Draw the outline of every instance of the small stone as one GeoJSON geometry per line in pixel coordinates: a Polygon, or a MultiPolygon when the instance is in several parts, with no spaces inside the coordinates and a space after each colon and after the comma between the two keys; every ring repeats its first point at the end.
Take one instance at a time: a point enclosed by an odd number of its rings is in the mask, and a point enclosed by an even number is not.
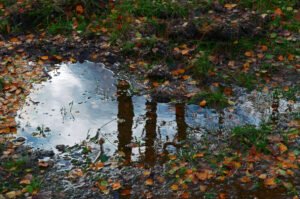
{"type": "Polygon", "coordinates": [[[22,137],[18,137],[18,138],[14,140],[17,142],[25,142],[26,140],[26,138],[22,137]]]}
{"type": "Polygon", "coordinates": [[[61,152],[65,152],[65,150],[66,146],[62,144],[60,145],[56,145],[56,149],[61,152]]]}

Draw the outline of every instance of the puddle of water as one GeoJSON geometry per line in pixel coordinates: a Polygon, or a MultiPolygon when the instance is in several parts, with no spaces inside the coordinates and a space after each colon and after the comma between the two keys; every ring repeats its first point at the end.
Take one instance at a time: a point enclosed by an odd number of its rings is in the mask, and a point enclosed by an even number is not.
{"type": "MultiPolygon", "coordinates": [[[[116,76],[102,65],[88,62],[81,64],[61,65],[58,69],[51,72],[52,79],[41,84],[34,85],[31,93],[26,100],[26,105],[19,111],[16,119],[19,125],[18,134],[27,138],[27,142],[36,148],[54,149],[56,145],[62,144],[71,146],[86,139],[88,135],[95,136],[98,131],[99,136],[105,140],[104,147],[104,154],[111,155],[118,151],[123,151],[127,162],[142,160],[152,166],[155,162],[157,151],[166,147],[166,143],[175,143],[186,139],[188,128],[196,128],[204,132],[211,130],[227,129],[237,125],[248,124],[258,125],[262,121],[272,115],[272,99],[267,102],[262,94],[254,93],[241,95],[236,105],[218,112],[213,109],[203,108],[196,105],[186,105],[182,103],[172,104],[152,102],[144,96],[130,96],[130,85],[123,81],[118,81],[116,76]]],[[[278,112],[285,112],[289,109],[293,110],[299,108],[299,104],[289,105],[284,100],[280,100],[278,112]]]]}

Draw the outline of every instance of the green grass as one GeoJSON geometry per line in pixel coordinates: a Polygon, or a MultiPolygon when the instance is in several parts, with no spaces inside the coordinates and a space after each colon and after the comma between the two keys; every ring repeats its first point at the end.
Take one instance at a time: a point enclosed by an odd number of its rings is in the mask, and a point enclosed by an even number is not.
{"type": "Polygon", "coordinates": [[[175,1],[167,0],[158,0],[154,1],[144,0],[125,0],[117,6],[122,12],[127,12],[136,16],[152,17],[153,16],[160,18],[175,17],[181,16],[182,17],[187,15],[188,11],[186,7],[180,4],[175,1]]]}
{"type": "Polygon", "coordinates": [[[4,87],[4,81],[1,77],[0,79],[0,91],[2,91],[4,87]]]}
{"type": "Polygon", "coordinates": [[[271,128],[266,125],[262,125],[261,127],[257,128],[255,126],[247,125],[245,126],[241,126],[235,127],[232,131],[232,138],[234,142],[238,144],[238,147],[240,147],[244,149],[248,149],[254,146],[259,150],[266,152],[267,150],[266,148],[268,144],[268,137],[271,133],[271,128]]]}
{"type": "Polygon", "coordinates": [[[253,90],[256,86],[257,82],[256,77],[254,74],[244,73],[240,73],[235,79],[238,85],[246,88],[249,90],[253,90]]]}
{"type": "Polygon", "coordinates": [[[196,76],[204,77],[208,76],[209,72],[214,70],[212,69],[214,69],[212,63],[210,62],[208,57],[209,55],[206,51],[202,56],[198,58],[194,64],[194,71],[196,76]]]}
{"type": "Polygon", "coordinates": [[[16,160],[10,160],[6,161],[2,164],[4,168],[9,170],[11,169],[18,170],[25,166],[27,162],[27,158],[20,158],[16,160]]]}
{"type": "Polygon", "coordinates": [[[197,104],[201,101],[204,100],[207,102],[207,106],[212,107],[220,108],[224,108],[224,107],[228,106],[228,100],[224,94],[222,92],[218,91],[216,92],[202,92],[193,97],[190,101],[190,103],[194,103],[197,104]]]}
{"type": "Polygon", "coordinates": [[[284,8],[296,6],[297,0],[243,0],[239,2],[239,5],[256,10],[260,11],[261,12],[267,12],[268,10],[272,10],[272,11],[277,8],[284,8]]]}

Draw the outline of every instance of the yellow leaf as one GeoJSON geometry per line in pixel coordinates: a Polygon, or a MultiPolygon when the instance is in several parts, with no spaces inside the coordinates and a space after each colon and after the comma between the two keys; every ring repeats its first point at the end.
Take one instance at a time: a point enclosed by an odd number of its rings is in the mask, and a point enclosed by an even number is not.
{"type": "Polygon", "coordinates": [[[174,184],[171,186],[171,190],[176,191],[177,191],[179,187],[178,186],[177,184],[174,184]]]}
{"type": "Polygon", "coordinates": [[[145,170],[143,173],[144,176],[148,176],[152,173],[148,170],[145,170]]]}
{"type": "Polygon", "coordinates": [[[266,179],[267,177],[267,175],[265,174],[261,174],[257,177],[261,179],[266,179]]]}
{"type": "Polygon", "coordinates": [[[224,7],[230,10],[236,7],[238,5],[236,4],[225,4],[224,7]]]}
{"type": "Polygon", "coordinates": [[[194,155],[193,158],[200,158],[204,156],[204,153],[198,153],[194,155]]]}

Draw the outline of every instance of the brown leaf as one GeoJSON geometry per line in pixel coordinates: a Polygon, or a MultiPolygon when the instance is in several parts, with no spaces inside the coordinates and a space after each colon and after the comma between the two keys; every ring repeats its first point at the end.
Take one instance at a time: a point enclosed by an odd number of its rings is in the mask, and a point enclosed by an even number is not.
{"type": "Polygon", "coordinates": [[[131,194],[131,189],[125,189],[121,191],[121,195],[124,196],[132,195],[131,194]]]}

